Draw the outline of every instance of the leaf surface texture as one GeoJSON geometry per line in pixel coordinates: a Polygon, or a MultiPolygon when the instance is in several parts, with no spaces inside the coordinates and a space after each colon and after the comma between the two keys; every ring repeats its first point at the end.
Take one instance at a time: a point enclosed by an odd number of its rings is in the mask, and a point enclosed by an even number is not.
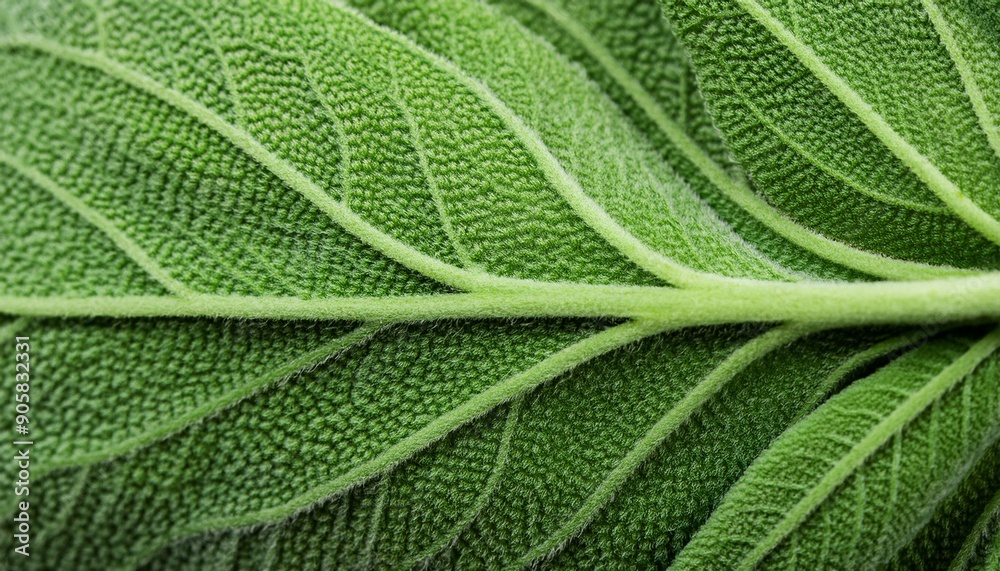
{"type": "MultiPolygon", "coordinates": [[[[29,331],[32,339],[33,547],[30,569],[753,568],[990,568],[996,559],[999,396],[996,321],[1000,314],[1000,174],[995,15],[971,2],[908,0],[873,17],[853,3],[667,0],[630,0],[240,1],[0,0],[0,333],[6,339],[29,331]]],[[[11,532],[0,538],[6,565],[18,565],[11,532]]],[[[16,479],[16,464],[0,464],[2,478],[16,479]]]]}

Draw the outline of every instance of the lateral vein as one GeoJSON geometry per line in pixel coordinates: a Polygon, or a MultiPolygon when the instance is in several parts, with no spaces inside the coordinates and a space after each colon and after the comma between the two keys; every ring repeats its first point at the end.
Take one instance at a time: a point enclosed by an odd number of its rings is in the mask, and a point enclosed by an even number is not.
{"type": "Polygon", "coordinates": [[[348,470],[340,476],[319,485],[280,505],[240,515],[202,519],[181,527],[172,533],[164,535],[158,543],[122,568],[136,568],[164,546],[188,536],[207,531],[243,527],[281,520],[311,506],[319,500],[336,495],[381,474],[406,461],[458,428],[478,418],[502,404],[516,399],[544,383],[592,359],[621,347],[670,329],[660,324],[641,321],[632,321],[602,331],[556,352],[533,366],[475,395],[463,403],[439,416],[420,429],[401,440],[375,457],[348,470]]]}
{"type": "Polygon", "coordinates": [[[755,0],[735,0],[747,13],[762,25],[783,45],[868,127],[871,132],[880,140],[946,204],[960,218],[991,241],[1000,244],[1000,222],[967,196],[924,155],[895,131],[891,125],[841,77],[824,63],[814,51],[791,32],[766,9],[755,0]]]}
{"type": "Polygon", "coordinates": [[[934,27],[953,62],[963,82],[963,86],[972,106],[981,127],[985,134],[990,145],[995,153],[1000,157],[1000,129],[994,121],[988,108],[982,91],[969,63],[955,38],[952,27],[944,16],[936,0],[922,0],[923,5],[934,27]]]}
{"type": "Polygon", "coordinates": [[[791,508],[763,539],[756,543],[753,549],[740,562],[739,569],[745,571],[753,568],[816,509],[852,474],[873,454],[956,385],[964,380],[986,359],[1000,347],[1000,327],[983,338],[897,407],[872,429],[837,461],[797,504],[791,508]]]}
{"type": "Polygon", "coordinates": [[[454,524],[445,535],[446,540],[425,550],[411,559],[409,564],[401,567],[409,569],[413,568],[443,552],[456,540],[463,530],[467,529],[481,512],[496,490],[498,483],[506,468],[509,458],[509,451],[524,400],[523,396],[513,401],[505,423],[500,446],[494,466],[483,489],[461,519],[454,524]]]}
{"type": "Polygon", "coordinates": [[[610,500],[621,486],[631,477],[656,449],[690,419],[733,378],[753,363],[775,350],[813,333],[817,329],[788,324],[773,329],[742,345],[725,359],[679,401],[668,410],[615,466],[572,516],[563,523],[559,528],[529,550],[510,569],[526,568],[541,558],[551,556],[570,539],[584,530],[593,518],[610,500]]]}
{"type": "Polygon", "coordinates": [[[30,181],[46,191],[64,205],[103,233],[123,252],[148,274],[173,294],[183,297],[193,293],[189,288],[174,278],[141,247],[111,221],[98,211],[92,208],[53,180],[36,169],[3,150],[0,150],[0,162],[6,164],[30,181]]]}
{"type": "Polygon", "coordinates": [[[0,39],[0,49],[31,49],[45,53],[53,57],[97,70],[139,89],[187,114],[214,131],[262,165],[283,182],[307,199],[343,228],[370,246],[403,265],[437,281],[460,289],[472,291],[522,281],[468,271],[433,258],[386,234],[356,214],[340,201],[336,200],[287,161],[273,154],[247,132],[231,123],[195,100],[103,55],[61,45],[47,39],[31,36],[17,36],[0,39]]]}
{"type": "Polygon", "coordinates": [[[798,246],[830,261],[875,276],[893,279],[921,279],[969,274],[974,272],[892,258],[859,249],[826,237],[799,224],[771,205],[747,185],[733,180],[718,163],[671,118],[634,76],[618,62],[614,55],[569,14],[552,4],[551,0],[526,0],[532,5],[546,14],[572,37],[576,39],[638,105],[659,129],[704,176],[730,200],[768,228],[798,246]]]}
{"type": "Polygon", "coordinates": [[[201,420],[217,413],[270,385],[322,364],[353,345],[364,342],[383,327],[379,324],[366,324],[323,345],[314,350],[282,363],[249,382],[238,387],[183,414],[156,425],[141,433],[102,449],[63,457],[47,458],[36,471],[36,478],[62,468],[87,466],[126,454],[177,432],[201,420]]]}
{"type": "MultiPolygon", "coordinates": [[[[494,112],[527,148],[549,181],[568,204],[585,222],[610,244],[629,259],[644,269],[670,283],[681,287],[711,284],[725,278],[690,268],[671,259],[644,243],[616,221],[593,199],[585,193],[576,179],[566,171],[548,147],[531,128],[484,84],[444,58],[424,49],[402,34],[389,30],[390,34],[407,44],[410,49],[456,79],[494,112]]],[[[352,9],[330,0],[328,4],[338,10],[368,20],[365,16],[352,9]]]]}
{"type": "Polygon", "coordinates": [[[830,396],[848,376],[862,368],[892,353],[912,346],[936,334],[939,330],[935,329],[930,331],[918,331],[908,332],[882,341],[868,347],[852,355],[831,372],[819,383],[812,399],[804,405],[795,418],[800,419],[810,412],[813,408],[830,396]]]}
{"type": "Polygon", "coordinates": [[[477,267],[468,249],[460,240],[447,211],[442,191],[435,175],[431,170],[427,152],[417,123],[410,108],[401,97],[394,69],[390,90],[386,93],[399,110],[407,126],[410,141],[417,155],[420,167],[426,178],[430,194],[438,212],[438,217],[441,221],[442,226],[458,257],[465,267],[477,267]]]}
{"type": "Polygon", "coordinates": [[[1000,520],[1000,490],[990,500],[977,520],[948,569],[948,571],[966,571],[975,554],[977,548],[987,536],[988,528],[992,525],[997,525],[996,521],[1000,520]]]}
{"type": "Polygon", "coordinates": [[[5,325],[0,326],[0,340],[6,341],[8,337],[9,337],[28,324],[31,320],[26,317],[20,317],[15,319],[14,319],[5,325]]]}

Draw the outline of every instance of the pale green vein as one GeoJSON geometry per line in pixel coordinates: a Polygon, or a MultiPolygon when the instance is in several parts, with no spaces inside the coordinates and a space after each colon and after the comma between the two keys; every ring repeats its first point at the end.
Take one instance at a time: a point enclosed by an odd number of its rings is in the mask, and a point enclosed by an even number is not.
{"type": "Polygon", "coordinates": [[[962,407],[961,440],[966,443],[970,441],[969,437],[972,426],[972,399],[973,387],[967,383],[963,385],[962,394],[962,407]]]}
{"type": "Polygon", "coordinates": [[[829,396],[850,375],[856,371],[892,353],[914,345],[936,333],[936,331],[928,332],[920,331],[906,333],[884,340],[856,353],[847,359],[825,377],[818,385],[814,399],[810,402],[805,404],[796,416],[797,419],[804,417],[819,403],[829,396]]]}
{"type": "Polygon", "coordinates": [[[266,540],[266,549],[260,565],[260,571],[273,571],[279,562],[279,547],[284,531],[283,527],[272,528],[266,540]]]}
{"type": "Polygon", "coordinates": [[[342,189],[341,190],[342,196],[346,197],[350,195],[352,190],[352,182],[351,178],[353,162],[352,151],[343,123],[322,93],[311,65],[299,48],[297,58],[302,67],[303,73],[310,90],[323,109],[337,138],[337,143],[341,160],[339,166],[342,189]]]}
{"type": "Polygon", "coordinates": [[[831,326],[933,323],[1000,319],[1000,272],[980,276],[906,282],[797,282],[736,281],[722,286],[692,290],[668,288],[536,283],[529,289],[417,296],[303,299],[286,297],[255,297],[195,294],[183,298],[158,296],[68,298],[0,296],[0,312],[22,315],[67,317],[82,316],[136,317],[145,316],[191,316],[292,319],[335,319],[385,322],[451,318],[531,317],[627,317],[642,318],[680,327],[729,323],[793,321],[831,326]]]}
{"type": "Polygon", "coordinates": [[[376,560],[376,554],[375,547],[382,522],[383,517],[387,508],[389,487],[384,475],[377,484],[378,492],[376,498],[376,502],[369,521],[364,545],[360,559],[363,563],[362,569],[367,570],[374,568],[376,560]]]}
{"type": "Polygon", "coordinates": [[[964,571],[968,569],[979,546],[989,535],[991,526],[997,527],[1000,520],[1000,491],[998,491],[989,502],[978,519],[949,567],[948,571],[964,571]]]}
{"type": "Polygon", "coordinates": [[[1000,129],[994,121],[974,73],[955,37],[951,27],[935,0],[922,0],[923,5],[943,44],[951,57],[962,80],[965,90],[982,129],[995,153],[1000,157],[1000,129]]]}
{"type": "Polygon", "coordinates": [[[30,319],[26,317],[20,317],[3,326],[0,326],[0,340],[6,341],[9,338],[13,336],[26,326],[30,321],[30,319]]]}
{"type": "MultiPolygon", "coordinates": [[[[230,66],[228,60],[210,27],[199,17],[185,6],[173,4],[180,10],[190,17],[193,22],[203,30],[208,38],[214,52],[219,59],[226,87],[235,115],[246,120],[246,116],[236,83],[233,79],[230,66]]],[[[309,297],[310,293],[290,280],[288,274],[277,269],[266,256],[262,256],[258,250],[253,249],[251,240],[247,239],[247,252],[249,256],[257,260],[258,266],[273,279],[301,297],[309,297]]],[[[218,264],[229,268],[231,273],[251,289],[260,292],[260,288],[239,269],[216,258],[218,264]]],[[[343,142],[339,123],[335,120],[330,121],[341,140],[338,141],[342,150],[342,163],[344,170],[342,178],[345,185],[348,177],[346,170],[348,164],[347,147],[343,142]]],[[[246,44],[250,48],[258,50],[265,50],[279,57],[285,55],[262,46],[253,46],[246,44]]],[[[197,240],[200,244],[204,243],[190,232],[186,232],[190,239],[197,240]]],[[[208,248],[202,245],[206,252],[212,251],[208,248]]],[[[314,94],[320,99],[320,95],[313,90],[314,94]]],[[[310,88],[312,89],[311,78],[307,78],[310,82],[310,88]]]]}
{"type": "MultiPolygon", "coordinates": [[[[426,254],[386,234],[359,216],[341,201],[336,200],[287,161],[269,151],[250,134],[184,94],[161,84],[152,78],[103,55],[62,45],[47,39],[33,36],[12,36],[0,40],[0,48],[12,49],[21,48],[33,49],[70,62],[97,70],[139,89],[189,115],[239,148],[312,203],[347,231],[397,262],[426,276],[459,289],[474,291],[520,283],[525,280],[495,276],[449,264],[426,254]]],[[[419,56],[433,63],[457,79],[490,107],[528,148],[547,177],[577,214],[607,241],[635,263],[670,282],[682,285],[699,285],[715,283],[725,278],[696,271],[676,263],[651,248],[626,231],[597,204],[562,167],[545,145],[510,109],[484,86],[445,60],[420,48],[403,36],[388,30],[382,30],[405,44],[419,56]]],[[[368,24],[364,17],[347,8],[336,7],[368,24]]]]}
{"type": "Polygon", "coordinates": [[[272,153],[248,133],[196,101],[177,91],[162,85],[150,77],[99,54],[65,46],[44,38],[29,36],[19,36],[0,39],[0,49],[29,49],[39,51],[60,59],[97,70],[149,94],[192,117],[246,153],[287,185],[307,199],[347,231],[390,258],[411,269],[447,285],[466,290],[481,290],[524,282],[511,278],[503,278],[465,270],[441,261],[389,236],[360,217],[341,202],[333,198],[314,182],[285,160],[272,153]]]}
{"type": "Polygon", "coordinates": [[[913,211],[934,214],[947,214],[951,212],[946,205],[938,206],[932,206],[880,193],[867,188],[840,169],[821,159],[811,152],[804,145],[799,143],[780,126],[772,120],[751,99],[747,99],[743,101],[744,107],[763,125],[771,131],[781,142],[831,178],[838,180],[858,193],[883,203],[908,209],[913,211]]]}
{"type": "Polygon", "coordinates": [[[666,412],[617,464],[571,517],[566,520],[559,528],[529,550],[512,568],[526,567],[543,557],[551,556],[570,539],[583,531],[593,518],[611,499],[617,491],[639,468],[657,448],[691,418],[731,380],[750,365],[778,348],[785,346],[815,331],[810,328],[790,324],[770,330],[738,348],[696,385],[677,403],[666,412]]]}
{"type": "Polygon", "coordinates": [[[215,414],[273,384],[320,365],[353,345],[364,342],[378,331],[381,326],[377,324],[366,324],[315,349],[278,365],[249,382],[202,404],[180,415],[170,418],[164,422],[150,426],[140,433],[101,449],[62,457],[45,456],[34,473],[36,478],[59,469],[89,465],[123,455],[175,433],[215,414]]]}
{"type": "Polygon", "coordinates": [[[224,54],[221,49],[213,30],[193,9],[182,1],[174,0],[168,0],[169,4],[189,18],[192,24],[204,33],[212,52],[218,60],[222,71],[222,82],[225,93],[225,100],[231,105],[232,113],[238,118],[241,114],[238,99],[234,93],[236,89],[224,54]]]}
{"type": "Polygon", "coordinates": [[[509,451],[524,399],[519,397],[512,404],[505,423],[499,450],[493,468],[482,491],[476,498],[474,502],[458,521],[444,535],[445,539],[437,544],[426,549],[401,567],[411,569],[420,565],[426,566],[432,557],[445,551],[472,523],[482,511],[496,489],[509,460],[509,451]]]}
{"type": "MultiPolygon", "coordinates": [[[[692,269],[666,257],[637,238],[624,228],[595,201],[587,195],[576,180],[567,172],[541,139],[531,128],[487,87],[449,61],[418,46],[405,36],[392,30],[384,31],[409,47],[414,53],[427,60],[456,79],[480,99],[517,137],[532,155],[547,178],[563,198],[584,221],[610,244],[642,268],[674,285],[683,286],[694,286],[716,283],[724,278],[692,269]]],[[[367,23],[367,18],[353,9],[332,2],[328,4],[367,23]]]]}
{"type": "MultiPolygon", "coordinates": [[[[212,253],[212,250],[200,236],[167,217],[166,222],[176,232],[184,235],[189,240],[199,246],[216,265],[227,270],[229,275],[245,285],[252,291],[262,295],[264,291],[255,280],[249,278],[243,271],[229,262],[212,253]]],[[[269,260],[257,251],[250,249],[247,253],[252,257],[256,259],[259,267],[279,283],[283,284],[291,291],[304,297],[308,297],[307,291],[288,280],[288,276],[278,271],[269,260]]],[[[184,295],[192,292],[182,283],[177,281],[175,286],[183,289],[175,292],[161,277],[153,273],[153,268],[147,268],[137,259],[133,256],[133,252],[126,250],[129,255],[142,267],[169,290],[178,295],[184,295]]],[[[160,269],[167,279],[170,279],[169,273],[158,265],[138,244],[133,243],[135,253],[146,257],[151,264],[160,269]]],[[[104,14],[96,3],[91,3],[99,27],[103,26],[104,14]]],[[[103,218],[100,212],[90,208],[77,198],[76,201],[80,208],[86,209],[96,217],[103,218]]],[[[54,188],[60,191],[71,200],[75,197],[52,180],[51,182],[54,188]]],[[[76,206],[66,203],[62,195],[56,195],[57,199],[61,200],[75,210],[76,206]]],[[[0,151],[0,161],[12,156],[0,151]]],[[[33,173],[45,179],[45,174],[32,168],[33,173]]],[[[224,61],[222,54],[216,49],[220,61],[224,61]]],[[[209,29],[202,26],[206,34],[211,37],[209,29]]],[[[95,226],[107,232],[104,228],[95,222],[95,226]]],[[[82,215],[89,220],[80,209],[76,211],[82,215]]],[[[119,231],[119,234],[127,239],[127,235],[119,231]]],[[[112,222],[108,221],[110,227],[115,228],[112,222]]],[[[238,110],[238,102],[234,101],[234,105],[238,110]]],[[[52,188],[43,186],[52,193],[52,188]]],[[[226,79],[228,85],[230,81],[227,74],[226,79]]],[[[22,168],[17,165],[11,164],[15,168],[22,168]]],[[[27,168],[22,162],[18,163],[27,168]]],[[[195,21],[198,26],[202,24],[195,21]]]]}
{"type": "Polygon", "coordinates": [[[90,521],[99,522],[113,520],[115,512],[118,506],[127,505],[123,501],[129,491],[129,487],[127,484],[132,482],[133,475],[124,470],[118,470],[112,475],[105,476],[105,481],[109,486],[109,490],[103,494],[96,510],[88,511],[88,516],[94,519],[90,521]]]}
{"type": "Polygon", "coordinates": [[[95,25],[97,32],[97,47],[101,52],[105,51],[108,45],[106,28],[104,14],[98,4],[98,0],[85,0],[84,4],[88,6],[95,14],[95,25]]]}
{"type": "MultiPolygon", "coordinates": [[[[234,264],[233,260],[227,259],[212,250],[213,249],[199,234],[167,217],[165,222],[173,231],[182,236],[203,251],[205,256],[214,264],[216,275],[225,275],[237,282],[245,285],[249,291],[257,295],[265,295],[265,290],[261,287],[260,280],[250,278],[247,274],[234,264]]],[[[274,278],[274,274],[269,270],[269,266],[263,266],[264,271],[274,278]]]]}
{"type": "Polygon", "coordinates": [[[946,393],[963,380],[1000,347],[1000,327],[983,338],[897,407],[841,457],[795,506],[786,512],[783,518],[753,548],[740,562],[738,568],[743,571],[753,569],[837,489],[849,476],[857,471],[869,457],[942,397],[946,393]]]}
{"type": "Polygon", "coordinates": [[[185,285],[175,279],[126,234],[122,231],[110,220],[41,172],[5,151],[0,150],[0,162],[6,164],[30,181],[47,192],[72,211],[91,224],[105,235],[123,252],[141,268],[173,294],[183,296],[192,293],[185,285]]]}
{"type": "Polygon", "coordinates": [[[458,428],[485,414],[503,403],[511,401],[529,392],[540,385],[594,358],[647,337],[668,330],[661,324],[638,321],[633,321],[607,329],[556,352],[533,366],[475,395],[461,404],[439,416],[422,428],[404,438],[377,456],[352,468],[341,475],[289,500],[281,505],[234,516],[203,519],[181,526],[169,535],[165,534],[158,545],[137,557],[133,563],[124,567],[130,568],[154,555],[163,546],[190,535],[221,529],[243,527],[281,520],[311,506],[319,500],[339,494],[406,461],[458,428]]]}
{"type": "Polygon", "coordinates": [[[901,432],[895,434],[892,438],[893,451],[892,456],[892,461],[890,473],[890,486],[889,509],[895,509],[897,504],[900,485],[900,476],[902,467],[903,443],[903,437],[901,432]]]}
{"type": "MultiPolygon", "coordinates": [[[[924,529],[934,516],[938,507],[951,495],[955,493],[973,467],[983,459],[997,443],[1000,438],[1000,425],[995,425],[993,430],[984,438],[981,443],[962,463],[960,469],[956,470],[937,487],[937,492],[934,496],[932,501],[925,505],[920,512],[920,524],[908,528],[907,532],[895,545],[891,551],[896,552],[913,542],[919,532],[924,529]]],[[[886,510],[882,513],[891,513],[886,510]]]]}
{"type": "Polygon", "coordinates": [[[220,537],[217,544],[220,564],[220,569],[239,569],[239,557],[242,552],[240,544],[244,536],[240,534],[229,534],[226,536],[220,537]]]}
{"type": "Polygon", "coordinates": [[[427,154],[418,125],[409,107],[400,96],[398,83],[395,68],[392,72],[391,89],[387,94],[399,110],[408,128],[410,140],[417,155],[421,171],[425,174],[429,191],[435,205],[444,230],[458,257],[465,267],[477,268],[477,264],[473,260],[471,254],[459,238],[446,209],[446,205],[436,177],[431,169],[427,154]]]}
{"type": "MultiPolygon", "coordinates": [[[[966,270],[956,269],[895,259],[858,249],[830,239],[797,223],[772,206],[746,184],[734,181],[724,169],[665,112],[655,99],[627,69],[617,60],[615,56],[570,15],[547,0],[525,0],[543,12],[559,25],[589,53],[639,106],[658,128],[691,163],[728,198],[760,222],[792,243],[828,260],[871,275],[893,279],[921,279],[964,274],[966,270]]],[[[879,195],[878,200],[886,198],[879,195]]]]}
{"type": "Polygon", "coordinates": [[[855,523],[850,545],[851,545],[850,568],[857,568],[858,552],[859,543],[865,526],[865,510],[867,503],[867,489],[865,473],[861,472],[857,476],[856,480],[855,495],[855,523]]]}
{"type": "Polygon", "coordinates": [[[842,102],[908,167],[959,217],[991,241],[1000,244],[1000,221],[993,217],[967,196],[926,157],[895,131],[889,123],[842,78],[824,63],[810,47],[800,40],[755,0],[735,0],[743,9],[759,22],[799,60],[842,102]]]}
{"type": "Polygon", "coordinates": [[[46,545],[45,539],[50,536],[57,536],[66,526],[70,521],[70,517],[84,495],[90,477],[91,467],[89,466],[79,472],[76,477],[68,499],[61,499],[58,509],[54,516],[38,534],[33,540],[39,544],[46,545]]]}

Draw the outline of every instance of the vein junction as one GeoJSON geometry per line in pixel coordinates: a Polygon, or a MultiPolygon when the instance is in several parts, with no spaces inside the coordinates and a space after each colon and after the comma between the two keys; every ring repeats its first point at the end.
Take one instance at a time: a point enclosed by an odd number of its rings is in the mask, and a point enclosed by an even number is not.
{"type": "MultiPolygon", "coordinates": [[[[0,297],[0,311],[24,315],[197,316],[303,319],[357,319],[387,321],[405,321],[442,318],[604,316],[640,318],[673,326],[694,326],[736,322],[793,321],[833,326],[1000,318],[1000,273],[917,281],[870,283],[805,282],[791,283],[730,278],[687,269],[673,275],[679,288],[615,286],[554,283],[497,276],[454,266],[422,253],[375,228],[249,135],[191,99],[105,57],[33,37],[15,37],[0,42],[3,47],[35,49],[103,71],[156,96],[191,115],[235,143],[351,233],[389,257],[426,276],[469,293],[423,296],[370,298],[340,297],[311,300],[190,293],[167,273],[96,212],[82,212],[116,236],[120,247],[178,295],[158,297],[106,298],[0,297]]],[[[66,204],[78,207],[70,196],[59,196],[66,204]]],[[[50,192],[59,191],[55,184],[48,184],[50,192]]],[[[31,167],[19,165],[31,174],[31,167]]]]}

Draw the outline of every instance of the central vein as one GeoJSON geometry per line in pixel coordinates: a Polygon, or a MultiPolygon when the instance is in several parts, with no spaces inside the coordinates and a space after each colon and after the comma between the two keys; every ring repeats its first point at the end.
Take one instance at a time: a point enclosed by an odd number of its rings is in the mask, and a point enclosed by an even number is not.
{"type": "Polygon", "coordinates": [[[697,289],[521,282],[510,286],[502,285],[471,293],[396,297],[366,297],[311,299],[215,295],[61,298],[0,296],[0,312],[36,316],[191,316],[292,319],[353,319],[387,321],[408,321],[451,318],[539,317],[631,317],[677,327],[749,322],[773,322],[794,321],[833,327],[875,324],[927,323],[1000,319],[1000,272],[980,276],[921,281],[861,283],[812,282],[787,283],[749,280],[735,280],[697,289]]]}

